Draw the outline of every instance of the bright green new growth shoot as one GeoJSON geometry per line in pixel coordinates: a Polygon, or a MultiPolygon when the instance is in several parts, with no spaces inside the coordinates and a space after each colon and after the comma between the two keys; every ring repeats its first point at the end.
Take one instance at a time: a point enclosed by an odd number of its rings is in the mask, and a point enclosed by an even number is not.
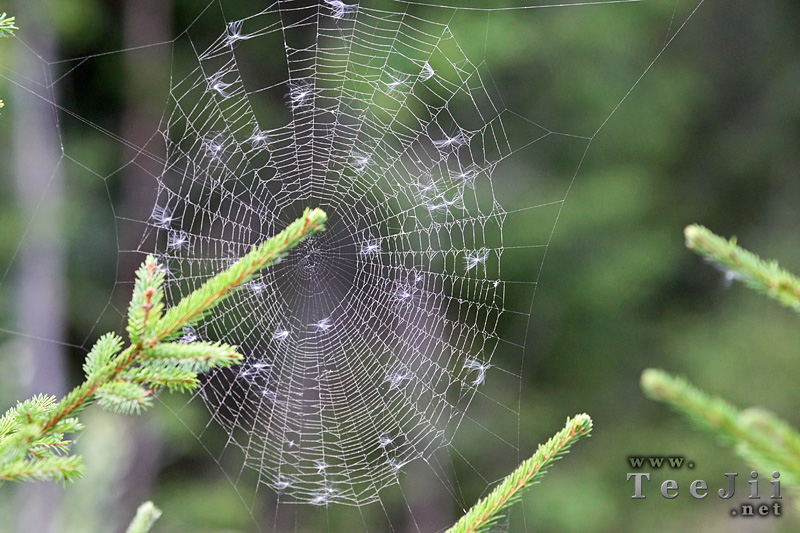
{"type": "MultiPolygon", "coordinates": [[[[664,402],[681,412],[702,428],[713,431],[726,442],[732,444],[739,455],[752,464],[756,469],[766,471],[779,470],[783,482],[796,489],[800,489],[800,433],[771,412],[758,408],[751,408],[741,411],[721,398],[714,397],[693,386],[684,379],[672,376],[662,370],[648,369],[642,374],[641,385],[646,395],[655,400],[664,402]]],[[[728,240],[716,235],[702,226],[692,225],[685,228],[686,246],[724,270],[729,279],[739,280],[749,287],[769,296],[795,311],[800,310],[800,279],[780,268],[776,261],[765,261],[756,255],[737,246],[735,238],[728,240]]]]}
{"type": "Polygon", "coordinates": [[[592,419],[586,414],[580,414],[568,420],[564,428],[539,447],[535,454],[524,462],[508,476],[486,497],[474,505],[447,533],[475,533],[488,531],[491,526],[503,516],[503,511],[518,501],[526,490],[540,481],[549,466],[568,452],[570,447],[579,440],[590,435],[592,427],[592,419]]]}
{"type": "Polygon", "coordinates": [[[231,267],[210,279],[172,308],[165,309],[163,286],[165,272],[150,255],[138,271],[128,314],[129,345],[125,349],[123,339],[113,332],[101,337],[90,351],[83,367],[87,379],[62,399],[41,395],[17,404],[0,417],[0,483],[7,481],[49,480],[70,481],[81,475],[83,465],[80,457],[69,453],[70,442],[64,436],[80,431],[82,427],[75,415],[94,400],[103,408],[118,413],[138,413],[152,404],[153,392],[160,389],[191,391],[199,385],[197,374],[215,368],[238,364],[243,359],[234,346],[212,342],[181,343],[175,341],[186,326],[191,326],[238,287],[252,279],[260,270],[273,264],[305,238],[324,229],[326,214],[318,209],[306,210],[302,217],[291,224],[282,232],[254,248],[231,267]]]}
{"type": "Polygon", "coordinates": [[[800,310],[800,280],[792,274],[780,268],[777,262],[762,260],[759,256],[737,246],[735,237],[729,240],[714,234],[703,226],[691,225],[684,230],[686,246],[724,270],[729,279],[739,280],[749,287],[777,300],[782,304],[795,310],[800,310]]]}

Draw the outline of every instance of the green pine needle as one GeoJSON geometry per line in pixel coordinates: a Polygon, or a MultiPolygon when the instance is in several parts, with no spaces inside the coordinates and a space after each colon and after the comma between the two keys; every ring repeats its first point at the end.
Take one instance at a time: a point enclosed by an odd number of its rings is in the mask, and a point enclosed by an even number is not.
{"type": "Polygon", "coordinates": [[[489,527],[503,516],[503,512],[521,497],[522,493],[539,481],[551,464],[567,453],[572,445],[582,438],[590,436],[592,428],[592,419],[586,414],[581,414],[567,420],[565,427],[544,444],[540,446],[534,455],[523,463],[500,483],[489,495],[474,505],[447,533],[475,533],[487,531],[489,527]]]}
{"type": "Polygon", "coordinates": [[[709,260],[725,271],[731,279],[739,280],[749,287],[777,300],[787,307],[800,311],[800,280],[790,273],[780,268],[776,261],[765,261],[757,255],[738,246],[735,238],[728,240],[717,235],[700,225],[689,225],[684,231],[687,247],[709,260]]]}
{"type": "Polygon", "coordinates": [[[29,455],[34,458],[42,459],[46,457],[55,455],[56,456],[66,455],[71,441],[63,439],[63,434],[53,434],[40,437],[36,442],[29,450],[29,455]]]}

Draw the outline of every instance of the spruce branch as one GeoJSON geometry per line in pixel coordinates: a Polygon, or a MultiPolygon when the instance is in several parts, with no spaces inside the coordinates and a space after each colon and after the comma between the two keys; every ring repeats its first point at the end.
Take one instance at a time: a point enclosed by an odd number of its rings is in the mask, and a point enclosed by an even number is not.
{"type": "Polygon", "coordinates": [[[652,399],[666,403],[685,415],[701,428],[714,432],[725,442],[732,445],[738,454],[760,470],[778,470],[781,474],[781,479],[794,488],[800,489],[800,433],[770,412],[757,408],[752,408],[741,411],[721,398],[712,396],[700,390],[681,377],[676,377],[657,369],[648,369],[641,375],[641,386],[646,395],[652,399]]]}
{"type": "Polygon", "coordinates": [[[52,456],[33,461],[29,460],[18,460],[0,465],[0,482],[7,481],[41,481],[52,480],[65,482],[72,481],[81,475],[83,468],[82,457],[73,455],[60,457],[52,456]]]}
{"type": "Polygon", "coordinates": [[[505,510],[521,498],[522,493],[535,484],[539,482],[553,462],[565,455],[573,444],[582,438],[590,436],[592,428],[592,419],[586,414],[580,414],[568,420],[564,428],[539,447],[535,454],[524,462],[508,476],[486,497],[475,504],[447,533],[475,533],[488,531],[489,527],[502,517],[505,510]]]}
{"type": "Polygon", "coordinates": [[[49,396],[37,396],[10,409],[0,418],[0,483],[7,480],[71,480],[79,475],[82,467],[80,457],[67,455],[70,442],[63,436],[83,429],[75,415],[93,401],[113,412],[129,414],[138,413],[152,404],[154,390],[164,387],[170,390],[193,391],[199,384],[197,374],[218,367],[225,367],[240,363],[242,358],[235,347],[220,343],[204,342],[186,343],[172,342],[177,333],[194,323],[262,269],[275,263],[306,237],[323,230],[327,219],[324,211],[306,209],[303,216],[277,235],[255,247],[231,267],[210,279],[172,308],[164,310],[164,270],[150,255],[138,270],[129,309],[127,331],[131,343],[123,350],[123,340],[113,333],[102,336],[90,351],[83,367],[87,379],[59,401],[49,396]]]}
{"type": "Polygon", "coordinates": [[[74,418],[65,418],[47,434],[41,433],[38,421],[48,413],[55,403],[55,397],[40,395],[18,404],[6,412],[0,419],[0,483],[7,480],[18,481],[43,479],[48,478],[65,481],[73,478],[80,469],[80,462],[62,461],[70,443],[62,437],[66,433],[72,433],[82,430],[82,425],[74,418]]]}
{"type": "Polygon", "coordinates": [[[800,312],[800,280],[790,273],[780,268],[776,261],[765,261],[755,254],[739,247],[735,237],[728,240],[715,234],[703,226],[690,224],[684,231],[687,247],[712,262],[725,272],[729,278],[742,281],[745,285],[778,301],[788,307],[800,312]]]}

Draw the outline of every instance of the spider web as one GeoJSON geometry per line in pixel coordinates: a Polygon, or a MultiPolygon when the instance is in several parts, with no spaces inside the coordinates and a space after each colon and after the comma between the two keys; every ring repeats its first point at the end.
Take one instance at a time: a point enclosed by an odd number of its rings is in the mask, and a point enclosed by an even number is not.
{"type": "Polygon", "coordinates": [[[399,470],[416,459],[425,459],[450,442],[477,391],[498,371],[492,364],[507,285],[502,278],[504,210],[492,190],[495,165],[514,152],[503,125],[503,110],[479,66],[468,60],[447,25],[410,15],[408,3],[394,3],[387,9],[362,4],[277,2],[266,9],[226,23],[218,38],[209,44],[192,40],[198,64],[188,75],[172,82],[171,111],[162,132],[169,150],[145,243],[152,233],[169,274],[168,297],[173,303],[297,217],[305,206],[319,206],[329,213],[328,231],[305,242],[283,262],[249,283],[203,324],[185,333],[186,343],[199,338],[220,339],[240,346],[247,359],[240,368],[213,372],[197,394],[244,455],[244,465],[259,471],[259,482],[295,500],[320,505],[338,502],[359,505],[377,500],[380,490],[397,482],[399,470]],[[286,56],[286,77],[276,85],[261,86],[242,66],[249,52],[273,49],[278,40],[286,56]],[[286,122],[269,123],[255,108],[255,99],[286,96],[286,122]]]}

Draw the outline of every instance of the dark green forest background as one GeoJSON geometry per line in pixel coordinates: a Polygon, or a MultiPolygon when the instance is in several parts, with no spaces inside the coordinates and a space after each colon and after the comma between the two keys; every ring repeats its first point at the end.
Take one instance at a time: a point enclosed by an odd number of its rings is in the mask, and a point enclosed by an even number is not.
{"type": "MultiPolygon", "coordinates": [[[[800,427],[800,367],[797,363],[800,332],[795,314],[726,280],[683,247],[683,226],[698,222],[800,272],[800,5],[794,1],[656,0],[637,3],[514,11],[461,13],[453,26],[469,56],[486,63],[509,109],[556,130],[589,137],[609,118],[584,154],[585,142],[545,143],[515,158],[507,210],[562,197],[575,176],[548,249],[539,280],[526,341],[519,438],[522,457],[528,455],[574,414],[587,411],[595,421],[594,437],[582,443],[527,495],[508,520],[509,531],[796,531],[795,494],[784,492],[786,517],[744,520],[729,517],[731,504],[714,496],[727,471],[745,478],[751,470],[734,452],[640,392],[638,380],[643,369],[656,366],[681,375],[740,406],[763,405],[800,427]],[[682,455],[696,463],[693,471],[655,472],[646,500],[632,500],[633,487],[626,479],[629,455],[682,455]],[[673,501],[659,497],[656,485],[671,476],[685,491],[673,501]],[[693,500],[685,489],[700,477],[714,489],[706,500],[693,500]]],[[[130,148],[74,120],[63,120],[60,139],[73,159],[62,161],[63,181],[52,197],[40,193],[52,180],[52,171],[36,186],[28,177],[42,162],[29,153],[21,163],[17,138],[36,133],[36,121],[26,116],[14,82],[28,75],[18,63],[26,45],[52,61],[170,40],[191,22],[197,1],[18,0],[0,8],[17,16],[20,40],[0,40],[0,97],[6,101],[0,124],[0,409],[36,391],[36,382],[54,392],[76,383],[85,349],[104,331],[119,329],[126,287],[135,263],[117,250],[137,244],[118,232],[110,206],[144,205],[140,220],[148,217],[147,191],[138,189],[130,148]],[[65,316],[50,332],[37,329],[50,315],[34,315],[35,330],[24,324],[26,284],[26,250],[54,244],[59,260],[33,254],[32,264],[55,264],[62,299],[48,308],[65,316]],[[35,358],[39,350],[65,353],[63,369],[53,362],[58,353],[35,358]],[[33,341],[31,337],[60,339],[63,344],[33,341]]],[[[66,488],[0,487],[0,531],[24,531],[19,524],[59,523],[56,531],[113,531],[131,517],[137,503],[151,498],[164,512],[159,531],[252,531],[252,517],[214,461],[166,408],[179,408],[182,399],[161,396],[164,404],[134,420],[90,410],[83,416],[88,427],[78,444],[89,465],[86,479],[66,488]]],[[[137,146],[146,145],[165,106],[170,57],[159,48],[95,58],[58,87],[64,106],[137,146]]],[[[416,531],[413,524],[388,502],[386,511],[367,507],[357,514],[300,507],[289,529],[351,531],[388,512],[397,531],[416,531]]],[[[445,495],[417,525],[423,532],[445,526],[461,512],[445,495]]],[[[482,470],[499,479],[511,469],[507,459],[488,449],[477,452],[482,470]]],[[[466,471],[458,473],[468,505],[482,493],[487,483],[466,471]]],[[[523,261],[510,270],[512,277],[536,279],[523,261]]],[[[56,76],[78,65],[67,61],[52,66],[56,76]]],[[[459,435],[460,441],[480,447],[481,435],[459,435]]],[[[252,516],[269,515],[269,504],[258,505],[252,516]]],[[[428,18],[445,12],[417,6],[428,18]]],[[[249,0],[225,0],[230,7],[249,0]]],[[[412,480],[403,491],[415,492],[412,480]]]]}

